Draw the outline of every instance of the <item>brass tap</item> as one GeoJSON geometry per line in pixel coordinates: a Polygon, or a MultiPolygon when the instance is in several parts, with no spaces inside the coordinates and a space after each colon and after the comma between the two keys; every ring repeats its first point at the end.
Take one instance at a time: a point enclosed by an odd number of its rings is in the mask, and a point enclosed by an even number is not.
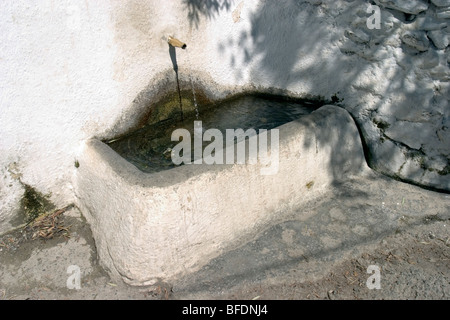
{"type": "Polygon", "coordinates": [[[181,49],[186,49],[187,45],[179,40],[174,38],[171,36],[168,37],[168,42],[171,46],[176,47],[183,48],[181,49]]]}

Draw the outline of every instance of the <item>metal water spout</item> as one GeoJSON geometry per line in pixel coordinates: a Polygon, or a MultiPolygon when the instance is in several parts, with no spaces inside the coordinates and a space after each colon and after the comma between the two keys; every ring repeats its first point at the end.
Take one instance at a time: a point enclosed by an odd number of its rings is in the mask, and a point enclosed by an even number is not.
{"type": "Polygon", "coordinates": [[[176,47],[183,48],[181,49],[186,49],[187,45],[179,40],[170,36],[168,38],[168,42],[171,46],[176,47]]]}

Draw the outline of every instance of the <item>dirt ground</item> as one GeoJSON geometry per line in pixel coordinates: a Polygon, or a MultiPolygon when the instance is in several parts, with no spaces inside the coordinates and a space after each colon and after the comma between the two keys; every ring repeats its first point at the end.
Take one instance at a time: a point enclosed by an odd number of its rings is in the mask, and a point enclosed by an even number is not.
{"type": "Polygon", "coordinates": [[[296,219],[296,213],[292,212],[292,218],[270,226],[251,240],[221,255],[194,273],[173,283],[137,288],[112,280],[97,259],[95,244],[89,226],[77,208],[73,206],[50,214],[34,226],[30,225],[0,237],[0,300],[56,299],[61,300],[96,300],[100,299],[163,300],[231,299],[248,300],[293,300],[420,299],[445,300],[450,299],[450,195],[429,191],[377,176],[339,185],[333,193],[301,210],[310,212],[308,218],[296,219]],[[370,265],[379,269],[379,288],[369,288],[366,281],[376,273],[367,273],[370,265]],[[70,288],[73,272],[72,265],[80,270],[80,288],[70,288]]]}
{"type": "Polygon", "coordinates": [[[247,285],[243,288],[238,288],[220,297],[230,299],[248,299],[252,297],[258,297],[263,300],[268,299],[287,299],[302,300],[306,299],[359,300],[383,299],[392,300],[419,299],[446,300],[450,299],[450,241],[448,228],[450,221],[445,222],[432,222],[385,238],[377,245],[369,249],[355,258],[347,259],[336,266],[324,276],[315,280],[302,282],[298,281],[289,281],[256,286],[247,285]],[[376,265],[380,267],[380,289],[368,289],[367,280],[372,274],[368,274],[367,270],[369,265],[376,265]]]}

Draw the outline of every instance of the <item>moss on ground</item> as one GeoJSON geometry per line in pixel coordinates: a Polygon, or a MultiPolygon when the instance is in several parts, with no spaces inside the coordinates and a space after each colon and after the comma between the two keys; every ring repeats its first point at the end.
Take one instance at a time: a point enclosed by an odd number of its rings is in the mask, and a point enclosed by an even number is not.
{"type": "Polygon", "coordinates": [[[22,208],[25,213],[26,221],[24,221],[28,223],[34,220],[38,217],[55,208],[55,206],[49,201],[50,195],[44,195],[32,187],[26,184],[24,184],[25,191],[21,202],[22,208]]]}

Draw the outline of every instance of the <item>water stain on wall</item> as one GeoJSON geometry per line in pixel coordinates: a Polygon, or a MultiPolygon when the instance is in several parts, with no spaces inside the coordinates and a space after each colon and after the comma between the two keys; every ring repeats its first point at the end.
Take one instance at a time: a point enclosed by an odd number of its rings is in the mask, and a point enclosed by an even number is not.
{"type": "Polygon", "coordinates": [[[154,17],[154,11],[150,3],[143,1],[122,1],[116,3],[111,16],[115,34],[114,41],[117,46],[116,56],[114,60],[114,79],[117,81],[126,81],[128,72],[127,72],[137,61],[141,61],[145,56],[150,54],[154,45],[152,42],[154,34],[152,31],[152,17],[154,17]]]}
{"type": "Polygon", "coordinates": [[[146,1],[125,1],[123,7],[123,9],[119,11],[115,11],[117,15],[116,26],[118,31],[123,30],[124,27],[129,26],[133,28],[137,32],[149,36],[152,28],[151,21],[152,11],[151,4],[146,1]]]}

